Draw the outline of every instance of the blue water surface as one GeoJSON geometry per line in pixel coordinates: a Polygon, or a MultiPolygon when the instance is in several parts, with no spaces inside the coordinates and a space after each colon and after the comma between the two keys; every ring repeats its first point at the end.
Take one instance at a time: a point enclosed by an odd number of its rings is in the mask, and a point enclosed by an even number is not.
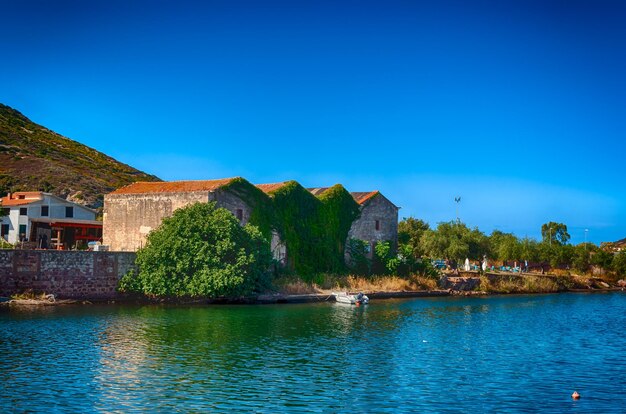
{"type": "Polygon", "coordinates": [[[164,306],[66,306],[0,311],[0,407],[3,412],[129,412],[133,411],[180,412],[460,412],[464,413],[507,412],[565,412],[626,413],[626,293],[612,293],[380,300],[363,307],[326,303],[299,305],[182,307],[164,306]],[[576,389],[583,397],[576,402],[569,397],[576,389]]]}

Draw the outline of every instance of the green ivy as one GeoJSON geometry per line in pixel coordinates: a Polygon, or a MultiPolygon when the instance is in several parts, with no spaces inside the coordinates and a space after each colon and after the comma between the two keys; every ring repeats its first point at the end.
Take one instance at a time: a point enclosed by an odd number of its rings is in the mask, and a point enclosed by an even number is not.
{"type": "Polygon", "coordinates": [[[326,258],[327,271],[342,271],[345,267],[344,255],[348,233],[353,223],[358,217],[360,213],[359,206],[349,192],[342,185],[338,184],[327,190],[318,197],[322,203],[321,216],[321,221],[325,232],[326,240],[328,244],[327,248],[330,254],[326,258]]]}
{"type": "Polygon", "coordinates": [[[317,198],[293,180],[272,193],[272,197],[281,235],[286,243],[290,268],[296,272],[307,281],[311,281],[314,274],[325,272],[340,272],[345,270],[344,253],[346,240],[352,223],[359,217],[359,207],[350,194],[340,185],[334,185],[317,198]]]}
{"type": "Polygon", "coordinates": [[[251,209],[250,224],[257,226],[265,238],[270,242],[272,230],[276,230],[276,220],[272,203],[270,197],[261,190],[243,178],[238,177],[234,179],[229,183],[221,188],[235,195],[245,202],[251,209]]]}
{"type": "Polygon", "coordinates": [[[340,272],[345,270],[344,257],[345,244],[350,227],[359,214],[359,206],[342,185],[334,185],[317,198],[295,181],[290,181],[270,193],[266,194],[243,178],[237,178],[222,188],[241,198],[252,209],[250,223],[258,227],[266,238],[270,241],[272,231],[276,231],[287,248],[287,270],[298,274],[306,280],[311,281],[314,275],[323,272],[340,272]]]}

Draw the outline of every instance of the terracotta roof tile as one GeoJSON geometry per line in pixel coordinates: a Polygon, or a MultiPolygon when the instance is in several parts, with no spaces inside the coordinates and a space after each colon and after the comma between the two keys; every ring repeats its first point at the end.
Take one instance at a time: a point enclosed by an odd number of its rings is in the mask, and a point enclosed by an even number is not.
{"type": "Polygon", "coordinates": [[[350,193],[357,203],[362,205],[369,200],[378,194],[379,194],[379,191],[375,190],[376,191],[366,192],[352,192],[350,193]]]}
{"type": "Polygon", "coordinates": [[[205,180],[182,181],[160,182],[137,182],[118,189],[109,194],[133,194],[156,193],[170,193],[187,192],[212,191],[220,188],[232,182],[235,178],[225,178],[227,179],[205,180]]]}
{"type": "Polygon", "coordinates": [[[281,188],[287,184],[287,182],[279,182],[281,183],[260,184],[256,184],[256,187],[260,189],[262,191],[267,194],[272,192],[281,188]]]}
{"type": "MultiPolygon", "coordinates": [[[[369,200],[380,192],[376,190],[369,192],[352,192],[350,193],[356,202],[361,205],[369,200]]],[[[306,188],[309,192],[316,196],[319,196],[328,190],[331,187],[318,187],[316,188],[306,188]]]]}
{"type": "Polygon", "coordinates": [[[25,205],[40,201],[43,199],[43,192],[15,192],[1,199],[0,204],[4,207],[9,207],[14,206],[25,205]]]}

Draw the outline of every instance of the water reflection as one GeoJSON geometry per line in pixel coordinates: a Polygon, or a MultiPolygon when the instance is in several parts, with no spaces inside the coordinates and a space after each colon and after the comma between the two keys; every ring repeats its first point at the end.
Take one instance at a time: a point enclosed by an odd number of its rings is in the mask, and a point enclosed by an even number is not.
{"type": "Polygon", "coordinates": [[[369,306],[360,307],[325,304],[281,306],[166,307],[100,307],[50,308],[36,311],[0,313],[0,355],[4,355],[0,370],[4,383],[0,393],[0,407],[10,411],[42,410],[81,411],[256,411],[260,412],[289,411],[343,412],[362,407],[374,412],[410,411],[465,412],[505,411],[522,407],[531,411],[561,411],[576,408],[607,412],[626,405],[621,391],[626,385],[623,328],[626,324],[626,296],[616,295],[566,295],[373,301],[369,306]],[[572,406],[568,396],[574,388],[585,393],[579,405],[572,406]],[[536,396],[529,402],[519,390],[536,396]]]}

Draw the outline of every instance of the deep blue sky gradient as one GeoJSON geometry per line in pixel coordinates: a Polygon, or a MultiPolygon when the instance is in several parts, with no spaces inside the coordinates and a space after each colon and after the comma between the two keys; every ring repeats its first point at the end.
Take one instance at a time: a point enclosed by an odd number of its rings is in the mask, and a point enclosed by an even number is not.
{"type": "Polygon", "coordinates": [[[626,238],[626,198],[623,169],[626,145],[626,1],[346,1],[342,2],[144,1],[0,1],[0,34],[2,41],[0,68],[0,100],[49,128],[167,180],[243,176],[256,183],[295,179],[307,186],[325,186],[340,182],[353,191],[379,189],[402,208],[400,217],[415,216],[434,224],[456,218],[454,196],[461,196],[460,218],[486,232],[496,229],[539,238],[541,224],[549,220],[567,223],[574,243],[583,242],[585,228],[595,243],[626,238]]]}

